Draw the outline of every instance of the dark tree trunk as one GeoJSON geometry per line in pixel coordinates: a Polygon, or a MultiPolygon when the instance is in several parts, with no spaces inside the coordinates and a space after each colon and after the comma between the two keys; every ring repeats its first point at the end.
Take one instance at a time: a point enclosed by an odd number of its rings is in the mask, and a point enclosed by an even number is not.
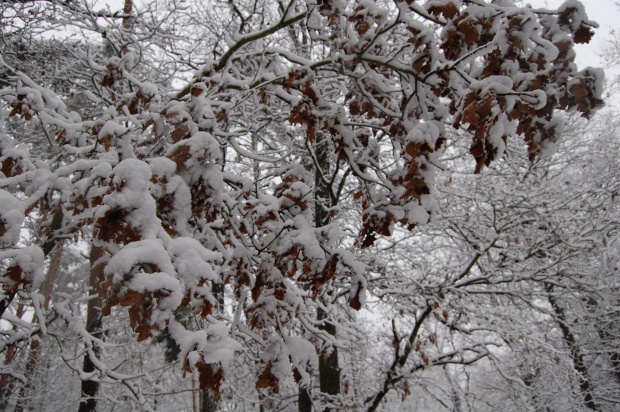
{"type": "Polygon", "coordinates": [[[310,390],[308,386],[303,386],[305,387],[300,387],[299,391],[298,404],[298,412],[312,412],[312,400],[310,394],[310,390]]]}
{"type": "MultiPolygon", "coordinates": [[[[340,371],[338,359],[338,351],[336,347],[332,347],[330,351],[324,351],[320,354],[319,361],[319,373],[320,389],[322,393],[333,395],[338,395],[340,392],[340,371]]],[[[336,327],[331,323],[325,322],[320,327],[332,336],[336,336],[336,327]]],[[[326,315],[320,308],[317,313],[318,320],[326,320],[326,315]]],[[[327,406],[323,411],[328,412],[336,409],[327,406]]]]}
{"type": "MultiPolygon", "coordinates": [[[[27,380],[26,384],[21,387],[20,392],[19,400],[16,406],[15,412],[20,412],[24,410],[32,410],[32,405],[29,406],[28,395],[34,392],[33,382],[41,350],[41,346],[44,336],[40,331],[35,339],[30,342],[30,350],[26,365],[25,376],[27,380]]],[[[60,265],[64,248],[64,241],[62,239],[55,244],[46,277],[40,289],[41,293],[44,297],[43,310],[47,312],[56,280],[60,269],[60,265]]],[[[36,313],[34,314],[32,322],[34,325],[38,321],[36,313]]]]}
{"type": "Polygon", "coordinates": [[[215,397],[210,395],[207,389],[206,391],[202,391],[202,406],[201,411],[204,412],[216,412],[218,409],[218,401],[215,397]]]}
{"type": "Polygon", "coordinates": [[[615,344],[616,340],[614,336],[617,332],[617,329],[612,322],[607,321],[607,316],[596,316],[596,315],[600,309],[599,301],[595,297],[590,297],[586,303],[594,314],[595,318],[594,325],[608,355],[610,364],[612,369],[611,372],[617,383],[620,383],[620,348],[615,344]]]}
{"type": "MultiPolygon", "coordinates": [[[[15,386],[14,381],[9,374],[5,375],[0,375],[0,409],[4,410],[3,408],[7,408],[8,399],[13,391],[15,386]]],[[[14,359],[17,354],[16,346],[12,345],[13,346],[8,347],[5,357],[4,365],[6,366],[11,365],[14,359]]],[[[19,304],[16,311],[15,318],[20,319],[24,315],[25,309],[24,305],[19,304]]],[[[17,327],[15,324],[13,327],[13,331],[17,331],[17,327]]]]}
{"type": "MultiPolygon", "coordinates": [[[[218,412],[219,400],[216,395],[212,395],[209,390],[203,390],[202,393],[201,408],[201,412],[218,412]]],[[[212,283],[212,293],[216,300],[217,304],[216,313],[222,313],[224,310],[224,289],[225,287],[223,283],[212,283]]]]}
{"type": "MultiPolygon", "coordinates": [[[[98,285],[103,281],[103,273],[104,265],[97,262],[105,255],[104,248],[92,245],[91,249],[90,258],[90,281],[91,291],[90,298],[88,302],[86,329],[89,334],[96,338],[102,339],[102,313],[101,315],[102,300],[97,294],[98,285]]],[[[99,390],[99,382],[95,380],[83,380],[81,386],[81,401],[79,407],[79,412],[90,412],[96,410],[97,402],[96,396],[99,390]]],[[[83,372],[89,374],[95,371],[95,366],[88,353],[84,356],[83,368],[83,372]]],[[[100,356],[100,348],[94,345],[92,349],[95,356],[100,356]]]]}
{"type": "MultiPolygon", "coordinates": [[[[334,200],[332,195],[330,182],[326,181],[330,176],[329,141],[323,133],[317,132],[314,146],[316,159],[315,172],[315,226],[318,228],[328,224],[331,218],[327,208],[333,206],[334,200]]],[[[340,392],[340,370],[338,360],[338,351],[336,347],[332,347],[327,350],[322,352],[319,356],[319,381],[321,393],[332,395],[338,395],[340,392]]],[[[317,320],[320,321],[320,329],[325,331],[332,336],[336,336],[336,326],[328,320],[328,315],[320,307],[317,311],[317,320]]],[[[323,411],[328,412],[334,409],[328,406],[323,411]]]]}
{"type": "Polygon", "coordinates": [[[593,389],[588,376],[588,371],[584,360],[584,356],[577,344],[577,340],[573,334],[567,321],[563,308],[560,306],[552,292],[553,288],[551,285],[547,285],[548,298],[555,315],[559,326],[562,332],[564,340],[568,347],[571,355],[573,366],[578,374],[578,378],[580,390],[583,397],[583,404],[589,409],[596,411],[600,409],[593,397],[592,391],[593,389]]]}
{"type": "MultiPolygon", "coordinates": [[[[546,407],[540,405],[540,402],[537,395],[535,391],[531,391],[531,397],[533,406],[535,412],[554,412],[550,408],[546,407]]],[[[538,374],[538,369],[535,374],[528,374],[522,379],[524,384],[528,388],[532,388],[537,374],[538,374]]]]}

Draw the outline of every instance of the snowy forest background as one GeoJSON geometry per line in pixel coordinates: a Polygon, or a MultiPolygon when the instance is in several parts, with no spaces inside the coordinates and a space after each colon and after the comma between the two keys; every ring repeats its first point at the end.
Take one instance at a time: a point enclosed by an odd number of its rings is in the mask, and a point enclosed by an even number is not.
{"type": "MultiPolygon", "coordinates": [[[[577,68],[573,45],[588,43],[597,30],[579,1],[569,0],[553,11],[509,0],[289,0],[126,0],[118,9],[84,0],[0,1],[0,406],[3,410],[312,411],[620,411],[620,122],[615,105],[614,78],[595,68],[577,68]]],[[[612,36],[607,53],[610,69],[618,60],[620,43],[612,36]]]]}

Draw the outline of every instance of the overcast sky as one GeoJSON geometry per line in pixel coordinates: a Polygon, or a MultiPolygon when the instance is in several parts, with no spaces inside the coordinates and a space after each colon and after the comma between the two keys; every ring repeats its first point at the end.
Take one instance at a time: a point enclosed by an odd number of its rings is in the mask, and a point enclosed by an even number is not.
{"type": "MultiPolygon", "coordinates": [[[[611,0],[580,0],[584,5],[589,19],[597,22],[600,26],[589,45],[577,45],[577,62],[580,70],[588,66],[601,67],[606,69],[606,77],[609,81],[620,75],[620,67],[616,68],[605,67],[605,61],[602,55],[609,49],[612,29],[620,33],[620,10],[619,1],[611,0]]],[[[555,9],[561,5],[566,0],[528,0],[535,7],[546,7],[555,9]]]]}

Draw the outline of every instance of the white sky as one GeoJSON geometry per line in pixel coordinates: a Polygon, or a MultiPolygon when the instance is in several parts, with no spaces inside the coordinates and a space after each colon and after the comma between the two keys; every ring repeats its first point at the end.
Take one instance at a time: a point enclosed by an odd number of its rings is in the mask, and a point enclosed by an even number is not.
{"type": "MultiPolygon", "coordinates": [[[[578,58],[580,65],[603,65],[603,60],[598,57],[609,47],[608,43],[611,31],[620,27],[620,3],[613,0],[580,0],[584,5],[589,19],[597,22],[600,26],[595,35],[591,43],[585,46],[579,45],[578,58]]],[[[546,7],[554,9],[558,8],[566,0],[529,0],[532,5],[536,7],[546,7]]]]}
{"type": "MultiPolygon", "coordinates": [[[[589,19],[598,23],[599,27],[590,44],[586,45],[577,45],[577,63],[580,70],[588,66],[605,68],[607,83],[620,76],[620,66],[615,68],[605,67],[605,60],[603,56],[610,47],[611,31],[620,29],[620,2],[612,0],[580,0],[584,5],[589,19]]],[[[558,8],[566,0],[527,0],[535,7],[544,7],[554,9],[558,8]]]]}

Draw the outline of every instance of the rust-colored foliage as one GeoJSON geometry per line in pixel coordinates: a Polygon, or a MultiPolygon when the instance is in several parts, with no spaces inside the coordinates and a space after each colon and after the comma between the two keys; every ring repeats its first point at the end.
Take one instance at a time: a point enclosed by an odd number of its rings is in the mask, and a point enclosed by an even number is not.
{"type": "Polygon", "coordinates": [[[2,165],[0,169],[2,173],[3,173],[5,177],[13,177],[22,174],[23,170],[19,164],[15,159],[11,157],[7,157],[3,162],[2,160],[2,165]]]}
{"type": "MultiPolygon", "coordinates": [[[[219,396],[221,384],[223,380],[224,376],[223,370],[219,364],[207,363],[200,361],[194,364],[194,368],[199,372],[199,385],[201,390],[211,390],[215,394],[219,396]]],[[[192,372],[193,370],[187,359],[185,359],[183,367],[184,377],[187,372],[192,372]]]]}
{"type": "Polygon", "coordinates": [[[271,388],[274,393],[279,393],[279,381],[277,377],[272,373],[273,364],[270,360],[266,366],[262,373],[260,374],[256,383],[256,388],[271,388]]]}
{"type": "Polygon", "coordinates": [[[2,284],[4,292],[13,292],[19,289],[22,284],[26,283],[26,279],[22,276],[24,275],[22,268],[18,265],[9,266],[2,277],[2,284]]]}
{"type": "Polygon", "coordinates": [[[456,16],[460,14],[458,8],[455,4],[451,3],[447,3],[443,5],[435,5],[429,8],[428,12],[436,16],[442,15],[445,19],[452,19],[456,16]]]}

